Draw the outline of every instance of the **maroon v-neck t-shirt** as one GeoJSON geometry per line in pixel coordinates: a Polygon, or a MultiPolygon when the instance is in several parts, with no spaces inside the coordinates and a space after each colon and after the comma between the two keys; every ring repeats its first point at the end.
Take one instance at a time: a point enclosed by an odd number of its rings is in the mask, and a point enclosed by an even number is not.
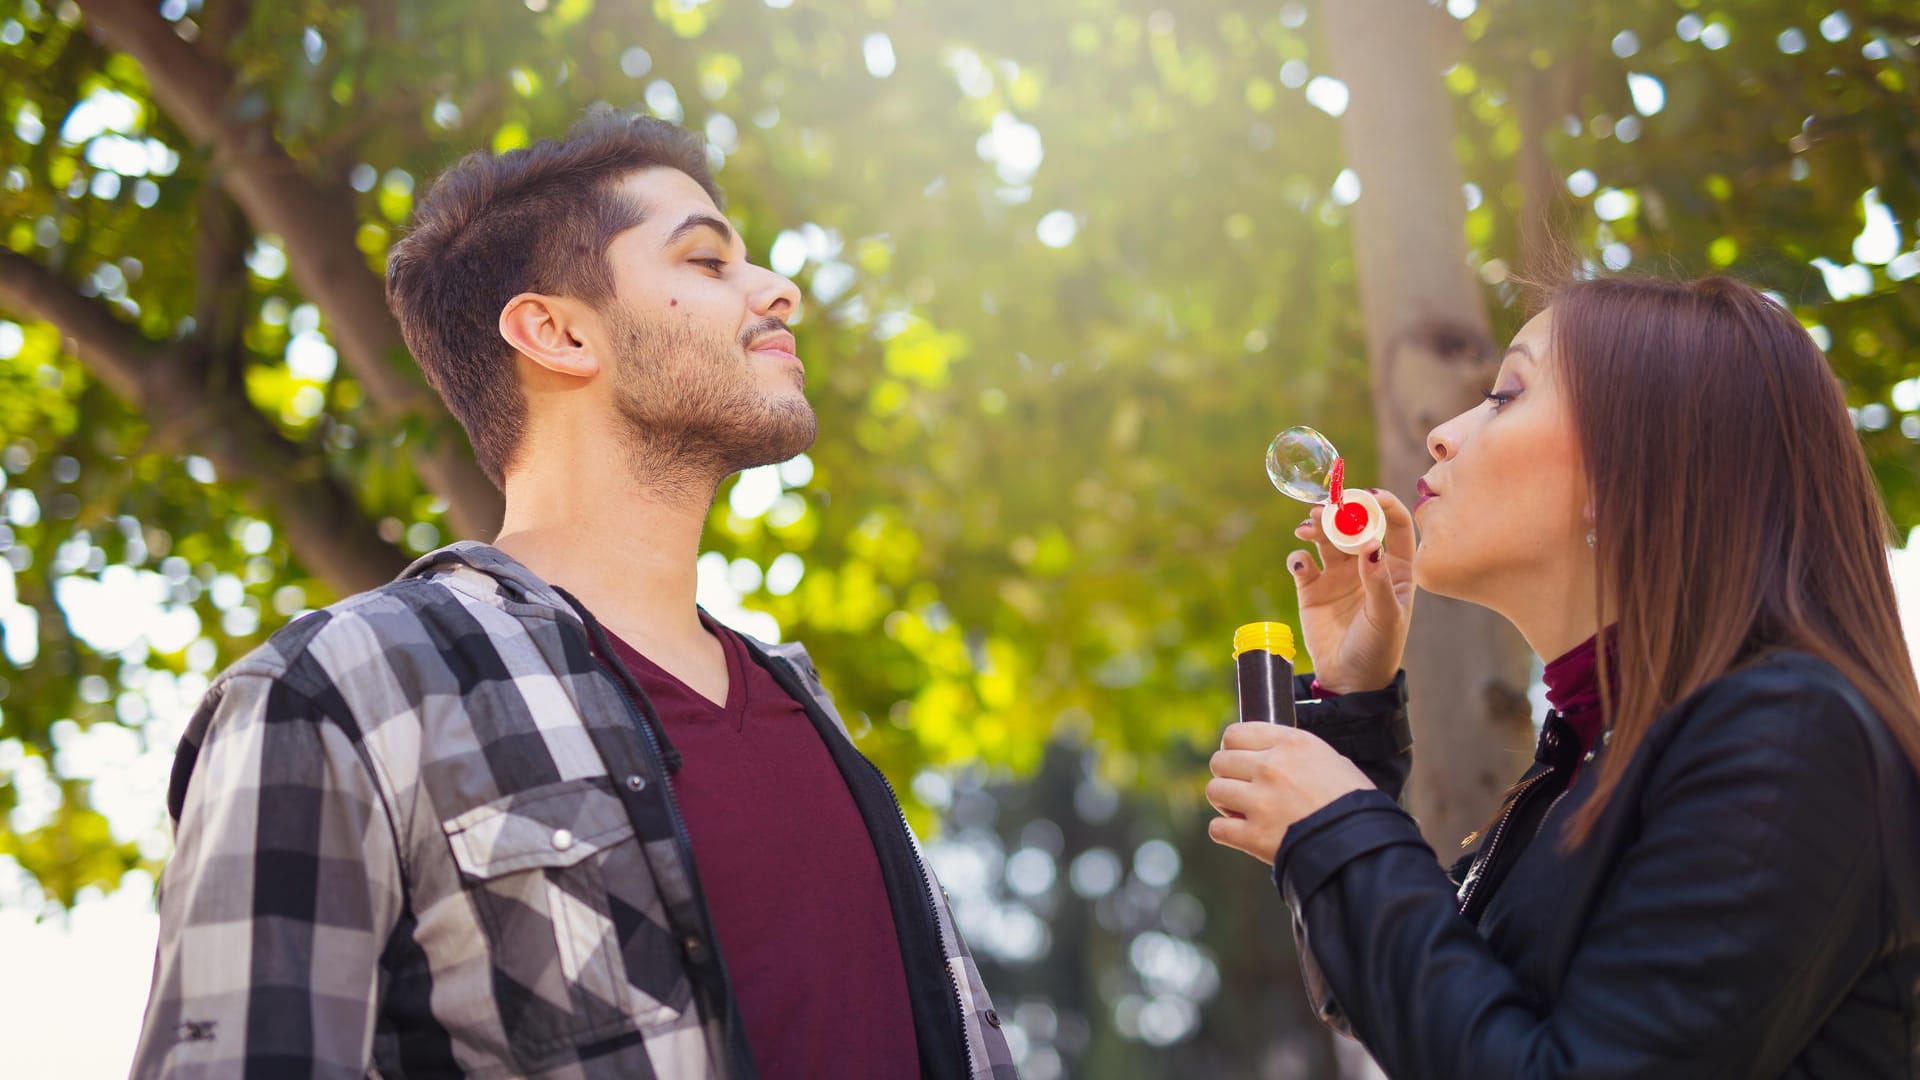
{"type": "Polygon", "coordinates": [[[718,706],[615,637],[611,645],[647,695],[684,762],[671,781],[692,840],[695,862],[756,1065],[766,1078],[912,1078],[920,1075],[916,1039],[899,945],[873,842],[836,765],[806,713],[750,655],[740,637],[702,614],[703,622],[722,644],[728,666],[728,700],[718,706]]]}

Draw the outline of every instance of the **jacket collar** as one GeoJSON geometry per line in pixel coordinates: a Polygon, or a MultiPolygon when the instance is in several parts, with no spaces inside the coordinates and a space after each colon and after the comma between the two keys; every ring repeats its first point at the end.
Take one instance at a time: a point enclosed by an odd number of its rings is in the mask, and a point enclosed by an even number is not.
{"type": "MultiPolygon", "coordinates": [[[[460,541],[423,555],[403,571],[396,580],[426,579],[466,569],[487,576],[501,591],[517,601],[554,609],[569,618],[580,619],[581,615],[554,586],[496,547],[477,541],[460,541]]],[[[803,645],[796,641],[770,645],[741,633],[750,653],[757,658],[772,658],[788,665],[798,674],[803,688],[844,736],[852,738],[842,717],[827,693],[813,661],[803,645]]]]}
{"type": "Polygon", "coordinates": [[[462,567],[471,569],[492,578],[503,590],[514,594],[516,599],[567,612],[573,610],[558,591],[531,570],[496,547],[481,542],[468,540],[454,543],[423,555],[404,570],[395,581],[430,578],[462,567]]]}

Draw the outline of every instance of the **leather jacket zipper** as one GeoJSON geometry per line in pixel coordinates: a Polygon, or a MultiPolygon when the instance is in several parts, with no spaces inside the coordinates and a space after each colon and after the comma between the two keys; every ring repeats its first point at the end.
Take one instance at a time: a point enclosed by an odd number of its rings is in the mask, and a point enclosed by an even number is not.
{"type": "Polygon", "coordinates": [[[1491,867],[1499,846],[1507,831],[1507,826],[1527,793],[1540,781],[1552,773],[1543,772],[1522,782],[1515,790],[1500,818],[1488,835],[1486,843],[1480,855],[1475,861],[1477,869],[1470,872],[1458,899],[1458,910],[1463,914],[1467,913],[1486,876],[1486,870],[1491,867]]]}
{"type": "Polygon", "coordinates": [[[1536,830],[1536,837],[1545,832],[1546,827],[1559,803],[1565,799],[1571,792],[1571,784],[1566,789],[1562,790],[1547,807],[1536,830]]]}

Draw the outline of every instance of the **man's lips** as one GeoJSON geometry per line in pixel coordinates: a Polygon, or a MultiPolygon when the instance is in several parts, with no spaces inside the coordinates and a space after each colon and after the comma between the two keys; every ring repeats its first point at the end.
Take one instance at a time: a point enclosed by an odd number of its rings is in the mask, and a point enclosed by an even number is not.
{"type": "Polygon", "coordinates": [[[770,353],[794,360],[798,360],[795,339],[791,333],[777,332],[755,339],[749,346],[749,351],[770,353]]]}
{"type": "Polygon", "coordinates": [[[1421,506],[1438,496],[1423,479],[1419,479],[1416,485],[1417,499],[1413,510],[1416,514],[1421,506]]]}

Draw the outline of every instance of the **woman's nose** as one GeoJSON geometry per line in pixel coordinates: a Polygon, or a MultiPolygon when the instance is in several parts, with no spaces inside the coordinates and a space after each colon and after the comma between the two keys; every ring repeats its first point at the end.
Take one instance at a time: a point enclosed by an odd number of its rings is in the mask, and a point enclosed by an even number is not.
{"type": "Polygon", "coordinates": [[[1477,408],[1470,408],[1437,425],[1427,436],[1426,445],[1430,456],[1437,462],[1448,461],[1459,453],[1472,429],[1477,425],[1480,412],[1477,408]]]}

